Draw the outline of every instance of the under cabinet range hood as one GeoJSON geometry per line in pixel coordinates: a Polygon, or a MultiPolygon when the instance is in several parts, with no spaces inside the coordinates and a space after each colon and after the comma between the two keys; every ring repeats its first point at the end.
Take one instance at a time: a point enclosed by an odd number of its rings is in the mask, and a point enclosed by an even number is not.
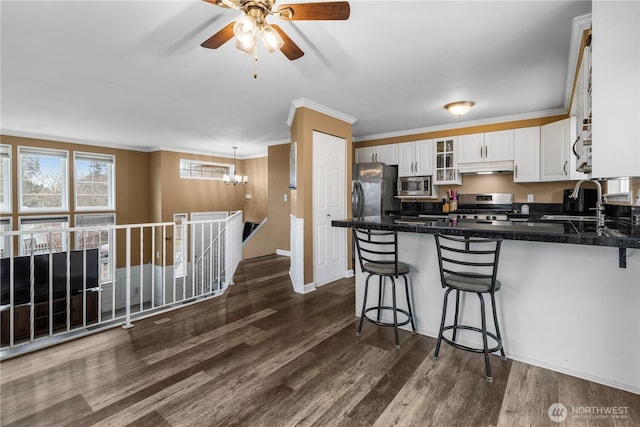
{"type": "Polygon", "coordinates": [[[458,164],[459,173],[464,174],[475,174],[490,173],[509,172],[513,172],[514,168],[514,161],[502,161],[500,162],[488,162],[474,163],[458,164]]]}

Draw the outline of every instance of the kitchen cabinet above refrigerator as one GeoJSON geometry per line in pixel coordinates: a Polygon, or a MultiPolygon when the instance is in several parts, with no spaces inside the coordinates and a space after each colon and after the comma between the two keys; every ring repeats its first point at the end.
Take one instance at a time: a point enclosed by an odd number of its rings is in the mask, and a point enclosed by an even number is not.
{"type": "Polygon", "coordinates": [[[386,145],[358,148],[355,149],[355,164],[366,163],[377,163],[375,162],[384,163],[390,165],[398,165],[398,144],[390,144],[386,145]]]}

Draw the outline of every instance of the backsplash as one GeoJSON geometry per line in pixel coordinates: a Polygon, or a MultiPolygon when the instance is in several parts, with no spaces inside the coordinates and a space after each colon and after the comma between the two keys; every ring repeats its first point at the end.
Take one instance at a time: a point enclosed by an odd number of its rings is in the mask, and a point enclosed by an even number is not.
{"type": "MultiPolygon", "coordinates": [[[[527,195],[533,194],[534,198],[533,203],[562,203],[563,199],[563,189],[574,188],[576,181],[548,182],[524,183],[514,183],[512,173],[499,173],[501,174],[483,175],[464,175],[460,186],[438,186],[438,192],[439,200],[447,194],[447,190],[452,189],[456,189],[459,194],[476,193],[510,193],[514,195],[514,203],[528,203],[527,195]]],[[[591,188],[589,184],[585,184],[585,188],[591,188]]]]}

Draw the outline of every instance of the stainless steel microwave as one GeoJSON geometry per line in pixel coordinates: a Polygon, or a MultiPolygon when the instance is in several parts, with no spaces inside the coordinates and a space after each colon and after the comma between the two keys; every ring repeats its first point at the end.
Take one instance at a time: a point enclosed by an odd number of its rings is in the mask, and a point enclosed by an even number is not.
{"type": "Polygon", "coordinates": [[[398,197],[431,197],[432,193],[431,176],[421,176],[417,177],[399,177],[397,181],[397,193],[398,197]]]}

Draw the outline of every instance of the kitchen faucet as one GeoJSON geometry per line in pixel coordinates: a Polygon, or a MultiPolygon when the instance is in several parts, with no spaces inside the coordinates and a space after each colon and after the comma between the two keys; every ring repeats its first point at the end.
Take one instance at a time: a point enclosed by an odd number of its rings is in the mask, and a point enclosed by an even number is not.
{"type": "Polygon", "coordinates": [[[596,184],[597,190],[596,216],[597,224],[599,228],[605,227],[605,222],[604,205],[602,197],[602,188],[600,182],[594,179],[584,179],[577,182],[574,189],[572,194],[569,196],[575,200],[578,196],[578,192],[582,184],[586,182],[592,182],[596,184]]]}

